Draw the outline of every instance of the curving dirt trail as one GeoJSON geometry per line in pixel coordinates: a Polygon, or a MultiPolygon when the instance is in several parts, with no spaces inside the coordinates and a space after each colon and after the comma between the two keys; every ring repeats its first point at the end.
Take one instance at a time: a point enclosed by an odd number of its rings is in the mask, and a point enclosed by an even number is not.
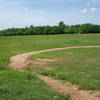
{"type": "MultiPolygon", "coordinates": [[[[73,95],[73,100],[100,100],[100,97],[97,97],[92,94],[91,95],[88,91],[78,90],[78,87],[77,87],[73,85],[73,86],[66,83],[62,83],[61,81],[57,80],[41,75],[38,75],[36,76],[45,82],[53,88],[58,92],[60,92],[60,93],[65,95],[69,93],[73,95]]],[[[100,46],[72,46],[74,47],[69,47],[59,48],[51,49],[36,51],[27,53],[21,54],[11,57],[11,60],[10,67],[14,69],[15,70],[19,70],[20,72],[21,68],[22,68],[28,65],[29,63],[28,57],[32,55],[34,55],[42,53],[54,51],[67,49],[71,49],[84,48],[100,48],[100,46]]]]}
{"type": "Polygon", "coordinates": [[[49,77],[41,75],[38,75],[36,76],[45,82],[50,86],[56,90],[58,92],[65,95],[70,94],[72,95],[72,100],[100,100],[100,97],[96,97],[96,93],[95,93],[91,91],[80,90],[79,91],[78,86],[73,85],[66,83],[62,83],[61,81],[53,79],[49,77]]]}

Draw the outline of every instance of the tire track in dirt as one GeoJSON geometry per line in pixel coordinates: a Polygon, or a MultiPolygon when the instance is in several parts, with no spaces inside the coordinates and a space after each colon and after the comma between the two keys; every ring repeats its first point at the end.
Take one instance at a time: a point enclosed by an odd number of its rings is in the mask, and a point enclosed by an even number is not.
{"type": "MultiPolygon", "coordinates": [[[[58,92],[62,94],[67,95],[69,93],[73,95],[73,99],[76,100],[100,100],[100,98],[98,97],[96,97],[88,92],[89,91],[85,91],[81,90],[79,92],[78,88],[75,87],[77,86],[71,85],[66,84],[68,83],[63,83],[59,80],[52,79],[52,78],[41,75],[38,75],[36,76],[45,82],[53,88],[58,92]]],[[[38,54],[48,52],[60,50],[70,49],[85,48],[100,48],[100,46],[74,46],[72,47],[68,47],[60,48],[50,49],[37,51],[26,53],[21,54],[11,57],[11,62],[9,66],[13,69],[15,70],[19,70],[20,72],[20,69],[28,65],[29,64],[29,60],[28,58],[29,56],[38,54]]]]}

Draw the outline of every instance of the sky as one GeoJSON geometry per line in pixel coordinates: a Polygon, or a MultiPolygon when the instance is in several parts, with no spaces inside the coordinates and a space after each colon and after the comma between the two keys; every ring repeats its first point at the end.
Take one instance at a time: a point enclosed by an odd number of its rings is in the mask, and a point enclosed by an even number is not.
{"type": "Polygon", "coordinates": [[[31,25],[57,25],[60,21],[64,21],[64,22],[66,25],[79,24],[87,23],[100,24],[100,0],[0,0],[0,30],[13,27],[23,27],[31,25]]]}

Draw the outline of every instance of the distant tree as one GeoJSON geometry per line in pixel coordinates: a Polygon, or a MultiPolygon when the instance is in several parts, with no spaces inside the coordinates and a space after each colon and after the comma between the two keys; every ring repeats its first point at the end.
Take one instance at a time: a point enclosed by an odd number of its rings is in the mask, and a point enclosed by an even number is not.
{"type": "Polygon", "coordinates": [[[59,26],[65,26],[64,22],[62,20],[60,23],[59,21],[59,26]]]}
{"type": "Polygon", "coordinates": [[[50,26],[46,26],[44,29],[43,34],[47,35],[48,34],[52,34],[52,27],[50,26]]]}
{"type": "Polygon", "coordinates": [[[94,25],[87,23],[89,24],[82,24],[80,27],[81,34],[82,33],[87,33],[85,34],[92,33],[92,29],[93,27],[92,26],[94,25]]]}
{"type": "Polygon", "coordinates": [[[100,33],[100,25],[96,25],[88,23],[87,24],[77,25],[70,25],[72,26],[65,25],[63,21],[61,21],[57,27],[57,25],[55,26],[36,26],[30,25],[29,27],[21,28],[11,28],[3,30],[0,31],[0,36],[8,36],[23,35],[41,35],[56,34],[79,34],[77,33],[83,34],[87,34],[91,33],[95,34],[96,33],[100,33]]]}
{"type": "Polygon", "coordinates": [[[70,26],[66,28],[65,31],[66,34],[74,34],[74,28],[71,26],[70,26]]]}

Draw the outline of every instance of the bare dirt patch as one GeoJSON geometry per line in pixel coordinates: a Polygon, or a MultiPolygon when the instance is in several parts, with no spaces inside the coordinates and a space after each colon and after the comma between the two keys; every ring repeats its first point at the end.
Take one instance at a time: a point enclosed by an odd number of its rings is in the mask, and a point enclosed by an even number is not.
{"type": "Polygon", "coordinates": [[[30,61],[27,67],[29,67],[31,69],[38,69],[51,70],[56,70],[54,68],[47,66],[47,63],[43,62],[34,61],[30,61]]]}
{"type": "Polygon", "coordinates": [[[55,58],[56,59],[48,59],[44,58],[46,59],[37,59],[37,61],[48,63],[58,61],[60,60],[55,58]]]}
{"type": "Polygon", "coordinates": [[[59,61],[59,59],[55,59],[57,58],[53,59],[42,59],[30,60],[26,61],[29,63],[27,63],[27,67],[34,69],[33,68],[39,69],[50,70],[55,70],[55,68],[51,67],[50,67],[46,64],[51,63],[57,61],[59,61]]]}

